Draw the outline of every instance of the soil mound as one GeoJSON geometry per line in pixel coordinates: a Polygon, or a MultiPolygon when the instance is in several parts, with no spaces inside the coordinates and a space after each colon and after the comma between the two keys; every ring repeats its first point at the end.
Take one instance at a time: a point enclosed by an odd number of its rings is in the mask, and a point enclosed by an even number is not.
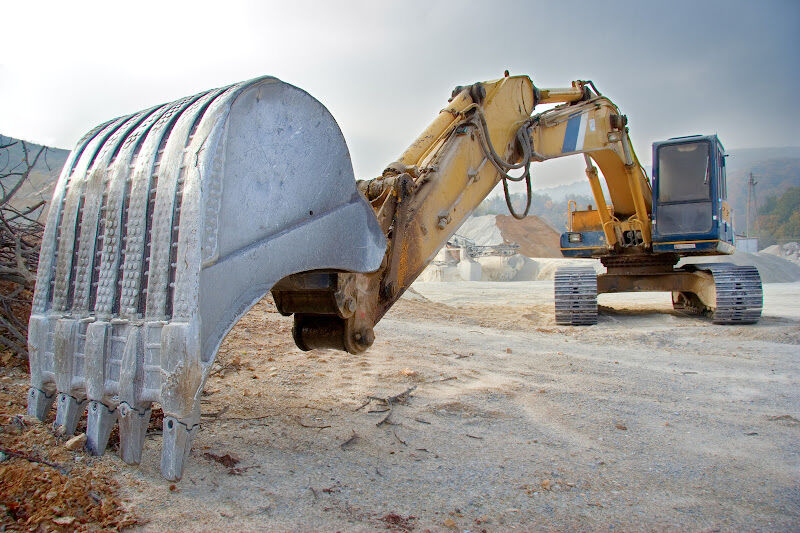
{"type": "Polygon", "coordinates": [[[522,220],[518,220],[509,215],[496,215],[496,224],[506,243],[515,243],[520,246],[519,253],[530,258],[558,258],[562,257],[560,250],[560,234],[546,222],[542,219],[534,215],[530,215],[522,220]]]}
{"type": "Polygon", "coordinates": [[[782,245],[778,244],[770,246],[760,251],[759,254],[765,254],[777,256],[792,262],[796,264],[800,265],[800,243],[796,242],[789,242],[782,245]]]}
{"type": "Polygon", "coordinates": [[[519,253],[527,257],[539,257],[556,258],[561,257],[560,248],[560,234],[542,219],[534,215],[530,215],[522,220],[518,220],[509,215],[486,215],[482,216],[469,217],[455,233],[471,240],[477,245],[486,246],[515,243],[520,246],[519,253]]]}
{"type": "Polygon", "coordinates": [[[491,246],[505,244],[503,237],[497,225],[495,215],[485,215],[481,216],[472,216],[467,218],[462,225],[456,232],[456,234],[471,240],[477,245],[482,246],[491,246]]]}

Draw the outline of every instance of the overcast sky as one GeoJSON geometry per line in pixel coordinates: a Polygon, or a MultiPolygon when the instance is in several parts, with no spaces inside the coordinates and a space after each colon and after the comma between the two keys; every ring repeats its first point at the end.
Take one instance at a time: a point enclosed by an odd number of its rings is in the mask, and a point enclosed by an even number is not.
{"type": "MultiPolygon", "coordinates": [[[[68,149],[89,128],[107,119],[204,90],[269,73],[306,90],[330,108],[345,134],[358,178],[374,176],[395,159],[444,105],[454,86],[501,77],[504,69],[531,76],[537,87],[567,86],[573,79],[590,79],[628,115],[634,145],[643,163],[649,162],[652,141],[694,133],[718,133],[726,147],[800,146],[800,1],[568,1],[555,8],[553,2],[495,1],[315,1],[245,2],[231,1],[39,2],[2,2],[4,54],[0,55],[0,133],[68,149]]],[[[564,164],[543,163],[533,170],[536,188],[582,178],[581,159],[564,164]]]]}

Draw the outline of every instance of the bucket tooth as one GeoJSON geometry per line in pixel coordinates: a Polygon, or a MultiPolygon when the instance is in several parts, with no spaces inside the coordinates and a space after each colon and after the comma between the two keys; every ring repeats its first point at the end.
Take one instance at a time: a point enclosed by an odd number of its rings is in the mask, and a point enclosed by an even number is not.
{"type": "Polygon", "coordinates": [[[120,456],[123,461],[129,464],[139,464],[141,461],[144,443],[151,416],[151,409],[149,405],[132,408],[127,404],[123,403],[119,406],[118,413],[120,440],[120,456]]]}
{"type": "Polygon", "coordinates": [[[98,401],[90,401],[87,414],[87,438],[86,447],[92,455],[99,456],[103,455],[113,428],[117,418],[115,409],[104,404],[98,401]]]}
{"type": "Polygon", "coordinates": [[[75,432],[79,420],[85,408],[86,400],[84,397],[77,398],[66,393],[59,393],[57,403],[57,411],[55,420],[53,425],[56,430],[61,432],[65,435],[71,435],[75,432]]]}
{"type": "Polygon", "coordinates": [[[183,422],[174,417],[165,417],[163,423],[163,445],[161,459],[161,474],[165,478],[172,481],[179,481],[182,477],[185,461],[189,454],[192,441],[199,428],[199,424],[183,422]]]}
{"type": "Polygon", "coordinates": [[[28,416],[33,416],[43,421],[50,410],[55,400],[55,391],[48,392],[34,387],[30,387],[28,395],[27,412],[28,416]]]}

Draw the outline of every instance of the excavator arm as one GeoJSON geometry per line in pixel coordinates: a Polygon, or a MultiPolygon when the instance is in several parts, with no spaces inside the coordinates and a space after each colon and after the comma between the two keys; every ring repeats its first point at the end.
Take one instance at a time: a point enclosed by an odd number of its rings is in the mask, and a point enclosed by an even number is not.
{"type": "Polygon", "coordinates": [[[448,105],[409,148],[376,179],[359,182],[358,187],[372,205],[389,246],[378,271],[364,274],[304,272],[282,280],[272,289],[279,311],[295,315],[294,338],[301,349],[334,348],[356,353],[366,350],[374,339],[373,326],[421,273],[452,234],[501,180],[527,180],[530,198],[530,163],[575,154],[585,154],[587,173],[599,208],[594,212],[610,249],[634,246],[649,248],[651,244],[649,216],[651,211],[650,184],[631,147],[625,118],[610,100],[591,91],[585,82],[574,82],[570,88],[537,89],[527,76],[506,77],[456,89],[448,105]],[[602,170],[613,205],[606,203],[595,164],[602,170]],[[562,104],[540,114],[530,116],[537,104],[562,104]],[[523,169],[523,176],[513,177],[507,173],[513,169],[523,169]]]}
{"type": "Polygon", "coordinates": [[[358,182],[358,187],[371,204],[388,243],[386,254],[379,268],[374,272],[364,274],[328,273],[324,275],[327,285],[321,286],[321,274],[317,272],[303,273],[284,279],[273,288],[276,304],[281,312],[295,315],[294,337],[298,346],[304,349],[328,347],[357,353],[367,349],[374,339],[373,327],[429,263],[452,234],[498,183],[500,176],[495,159],[519,158],[518,132],[524,129],[536,102],[536,90],[527,76],[515,76],[456,89],[448,105],[409,148],[376,179],[358,182]],[[492,154],[496,147],[503,153],[502,158],[492,154]]]}
{"type": "Polygon", "coordinates": [[[604,234],[607,248],[612,250],[630,246],[638,246],[643,249],[649,249],[652,245],[650,218],[652,210],[652,193],[649,180],[631,145],[627,124],[627,119],[609,99],[596,93],[588,92],[587,82],[574,82],[575,96],[578,100],[535,115],[531,120],[530,133],[537,159],[544,160],[582,153],[586,162],[586,172],[596,204],[597,209],[586,218],[594,217],[604,234]],[[601,171],[607,187],[610,203],[606,201],[597,168],[601,171]]]}

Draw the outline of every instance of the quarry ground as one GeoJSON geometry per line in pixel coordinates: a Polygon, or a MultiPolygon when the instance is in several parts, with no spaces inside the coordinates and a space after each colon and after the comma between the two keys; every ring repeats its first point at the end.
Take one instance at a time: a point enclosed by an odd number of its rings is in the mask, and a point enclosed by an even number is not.
{"type": "Polygon", "coordinates": [[[376,345],[358,357],[332,351],[300,352],[291,341],[291,318],[281,317],[265,298],[232,330],[219,353],[219,365],[205,387],[203,422],[181,483],[166,482],[158,473],[161,435],[149,435],[140,467],[125,466],[113,451],[98,459],[83,459],[120,483],[120,496],[146,531],[224,530],[422,531],[587,530],[798,530],[800,519],[800,283],[766,284],[764,317],[756,326],[714,326],[709,320],[673,313],[668,294],[602,295],[598,326],[578,328],[555,326],[552,316],[552,281],[417,283],[376,328],[376,345]],[[395,400],[390,413],[384,398],[412,389],[405,401],[395,400]]]}

